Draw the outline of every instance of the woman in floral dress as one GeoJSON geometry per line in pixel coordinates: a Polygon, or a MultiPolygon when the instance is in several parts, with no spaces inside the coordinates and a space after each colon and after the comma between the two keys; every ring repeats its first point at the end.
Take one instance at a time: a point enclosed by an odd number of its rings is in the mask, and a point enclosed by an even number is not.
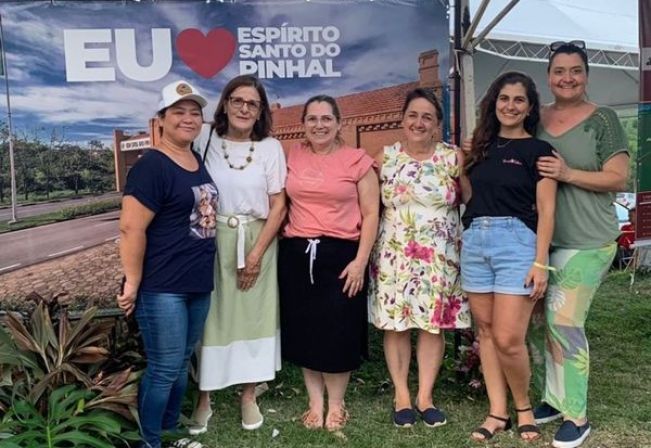
{"type": "Polygon", "coordinates": [[[469,328],[470,322],[468,308],[459,285],[459,244],[460,238],[458,205],[460,198],[458,183],[459,167],[456,148],[437,139],[442,112],[439,102],[431,91],[418,88],[408,93],[402,110],[405,141],[384,148],[376,158],[381,165],[381,194],[384,207],[379,234],[370,263],[371,275],[369,289],[370,320],[378,328],[384,331],[384,350],[388,367],[395,389],[393,422],[398,427],[410,427],[416,422],[416,412],[427,426],[436,427],[446,423],[446,415],[433,405],[433,388],[444,354],[443,329],[469,328]],[[415,406],[412,406],[407,380],[411,355],[410,329],[417,329],[418,391],[415,406]]]}

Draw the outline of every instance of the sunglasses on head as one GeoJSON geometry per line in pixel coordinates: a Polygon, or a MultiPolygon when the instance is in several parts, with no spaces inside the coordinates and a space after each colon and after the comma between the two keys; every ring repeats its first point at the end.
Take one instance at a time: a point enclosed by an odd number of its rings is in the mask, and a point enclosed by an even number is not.
{"type": "Polygon", "coordinates": [[[568,42],[564,41],[558,41],[552,42],[549,46],[550,52],[554,52],[564,46],[575,47],[580,50],[586,50],[586,45],[585,41],[581,40],[573,40],[568,42]]]}

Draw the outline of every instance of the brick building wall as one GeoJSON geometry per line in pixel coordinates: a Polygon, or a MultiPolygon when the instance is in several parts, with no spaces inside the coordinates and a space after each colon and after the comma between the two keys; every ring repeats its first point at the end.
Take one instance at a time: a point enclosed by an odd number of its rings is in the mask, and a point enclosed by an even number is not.
{"type": "MultiPolygon", "coordinates": [[[[418,58],[418,81],[343,96],[335,98],[342,114],[342,136],[347,145],[366,149],[372,157],[385,145],[392,144],[402,139],[401,120],[401,111],[405,96],[411,90],[417,87],[432,88],[440,98],[442,93],[442,84],[439,77],[438,51],[430,50],[420,54],[418,58]]],[[[284,147],[288,148],[304,140],[303,126],[300,121],[303,105],[295,105],[284,108],[276,102],[272,107],[274,123],[274,136],[279,139],[284,147]]]]}

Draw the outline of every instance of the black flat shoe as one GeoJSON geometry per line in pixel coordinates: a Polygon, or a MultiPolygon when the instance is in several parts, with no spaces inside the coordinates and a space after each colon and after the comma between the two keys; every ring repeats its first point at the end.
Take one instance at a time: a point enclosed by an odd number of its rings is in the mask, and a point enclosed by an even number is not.
{"type": "Polygon", "coordinates": [[[471,435],[472,439],[476,441],[481,442],[487,441],[493,438],[498,432],[510,430],[512,427],[512,421],[510,417],[501,417],[490,414],[489,413],[488,417],[503,422],[504,426],[501,428],[496,428],[493,433],[485,427],[481,426],[472,431],[471,435]],[[483,438],[477,438],[472,436],[475,433],[483,436],[483,438]]]}
{"type": "Polygon", "coordinates": [[[416,415],[415,411],[411,408],[407,408],[399,410],[393,410],[393,420],[395,427],[406,428],[412,427],[416,423],[416,415]]]}
{"type": "Polygon", "coordinates": [[[426,409],[422,411],[416,407],[415,410],[420,415],[421,419],[425,425],[432,428],[444,425],[447,423],[446,415],[439,409],[435,407],[431,407],[426,409]]]}

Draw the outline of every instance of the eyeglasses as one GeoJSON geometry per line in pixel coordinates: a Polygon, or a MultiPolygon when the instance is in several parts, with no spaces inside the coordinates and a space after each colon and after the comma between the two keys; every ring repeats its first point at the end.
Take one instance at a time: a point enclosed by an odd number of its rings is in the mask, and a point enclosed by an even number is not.
{"type": "Polygon", "coordinates": [[[554,52],[562,47],[567,46],[572,47],[576,47],[577,49],[585,51],[586,49],[586,45],[585,41],[581,40],[573,40],[568,42],[564,41],[558,41],[552,42],[549,46],[550,52],[554,52]]]}
{"type": "Polygon", "coordinates": [[[327,126],[331,125],[336,121],[336,117],[332,115],[325,115],[319,116],[313,115],[309,115],[305,117],[305,121],[306,125],[312,126],[316,126],[319,122],[323,125],[327,126]]]}
{"type": "Polygon", "coordinates": [[[242,108],[246,105],[248,109],[253,112],[257,112],[260,109],[261,103],[260,101],[252,100],[246,100],[240,97],[234,97],[230,96],[229,99],[229,104],[234,108],[238,110],[242,108]]]}

